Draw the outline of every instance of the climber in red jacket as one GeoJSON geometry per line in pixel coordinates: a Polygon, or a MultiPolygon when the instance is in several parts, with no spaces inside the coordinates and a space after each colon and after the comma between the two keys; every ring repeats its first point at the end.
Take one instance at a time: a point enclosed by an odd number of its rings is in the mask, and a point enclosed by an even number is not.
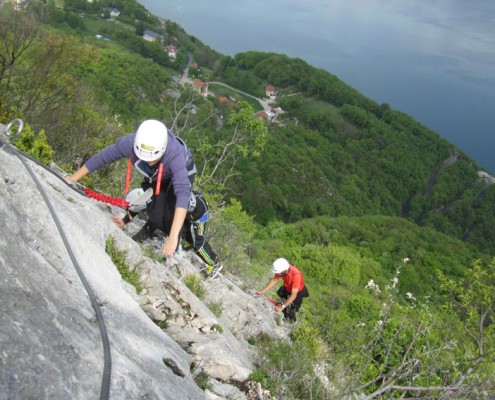
{"type": "Polygon", "coordinates": [[[299,311],[304,297],[308,297],[309,295],[304,283],[304,278],[302,272],[294,266],[289,263],[285,258],[279,258],[273,262],[272,272],[274,273],[274,276],[262,290],[255,292],[261,296],[273,287],[281,277],[284,283],[277,291],[278,296],[283,300],[275,306],[275,310],[278,312],[282,311],[285,319],[291,322],[296,322],[296,311],[299,311]]]}

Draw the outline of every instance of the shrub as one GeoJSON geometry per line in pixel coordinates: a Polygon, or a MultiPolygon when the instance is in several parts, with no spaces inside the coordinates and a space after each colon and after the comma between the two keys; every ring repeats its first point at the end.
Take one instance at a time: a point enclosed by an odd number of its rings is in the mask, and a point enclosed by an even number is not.
{"type": "Polygon", "coordinates": [[[44,164],[47,165],[51,162],[53,158],[54,152],[53,148],[48,144],[46,134],[42,129],[36,137],[34,132],[30,126],[26,125],[22,131],[18,139],[14,143],[17,148],[22,151],[44,164]]]}

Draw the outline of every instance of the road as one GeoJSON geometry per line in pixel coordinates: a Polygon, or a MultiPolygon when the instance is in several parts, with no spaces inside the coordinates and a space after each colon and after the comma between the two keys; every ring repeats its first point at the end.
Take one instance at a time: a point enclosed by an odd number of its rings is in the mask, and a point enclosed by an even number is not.
{"type": "MultiPolygon", "coordinates": [[[[273,101],[266,99],[261,99],[254,96],[250,94],[237,89],[226,84],[221,82],[214,81],[212,82],[208,82],[223,86],[235,91],[244,95],[252,98],[258,101],[263,108],[263,110],[270,110],[271,108],[270,103],[273,101]]],[[[194,80],[189,78],[188,73],[190,67],[192,63],[193,58],[191,52],[188,55],[188,63],[182,74],[183,75],[179,78],[179,82],[183,87],[187,83],[194,85],[194,80]]]]}

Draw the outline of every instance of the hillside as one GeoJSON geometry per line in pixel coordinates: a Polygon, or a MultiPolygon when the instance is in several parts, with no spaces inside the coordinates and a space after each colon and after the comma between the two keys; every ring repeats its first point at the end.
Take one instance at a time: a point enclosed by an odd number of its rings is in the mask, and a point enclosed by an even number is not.
{"type": "Polygon", "coordinates": [[[24,113],[35,130],[45,130],[58,162],[76,168],[93,153],[134,127],[143,118],[159,118],[171,126],[188,144],[195,154],[197,164],[206,172],[211,167],[204,162],[218,156],[211,151],[229,141],[232,132],[225,119],[235,108],[218,101],[219,85],[212,84],[212,91],[207,98],[196,94],[178,79],[189,61],[198,67],[189,69],[190,74],[205,81],[221,81],[231,86],[230,98],[244,100],[235,90],[263,99],[266,85],[275,85],[278,94],[271,106],[281,108],[281,115],[267,124],[269,132],[253,154],[262,149],[262,157],[234,157],[221,165],[215,178],[228,198],[233,192],[248,212],[264,225],[277,220],[291,222],[320,215],[340,216],[381,215],[399,216],[473,244],[489,255],[495,254],[495,220],[492,214],[495,198],[493,179],[457,148],[404,113],[367,98],[329,72],[312,67],[302,60],[289,58],[285,55],[252,51],[231,57],[222,56],[182,30],[175,22],[157,19],[134,1],[120,3],[118,17],[100,16],[99,11],[108,9],[108,3],[94,4],[67,1],[64,11],[52,6],[43,10],[45,21],[59,31],[77,34],[62,39],[51,36],[50,29],[45,34],[45,43],[53,43],[54,49],[35,49],[27,55],[34,60],[46,59],[59,60],[50,66],[36,65],[24,72],[25,77],[45,76],[38,86],[21,81],[22,95],[8,94],[7,99],[24,113]],[[39,92],[45,89],[72,100],[42,99],[39,92]],[[150,29],[162,38],[160,42],[143,40],[142,33],[150,29]],[[170,58],[163,49],[172,44],[177,50],[176,58],[170,58]],[[24,111],[22,104],[27,98],[39,99],[40,108],[28,102],[24,111]],[[72,144],[72,137],[82,139],[72,144]],[[108,41],[97,37],[106,34],[108,41]],[[68,65],[75,69],[69,74],[68,65]],[[225,175],[233,176],[224,182],[225,175]]]}
{"type": "Polygon", "coordinates": [[[270,124],[270,133],[264,155],[261,159],[245,161],[239,168],[240,173],[235,192],[242,193],[243,204],[262,224],[278,219],[290,222],[318,215],[395,215],[438,230],[471,243],[489,254],[494,255],[493,220],[489,212],[495,200],[494,180],[457,148],[407,115],[391,108],[386,104],[380,105],[365,97],[328,72],[314,68],[303,61],[278,54],[248,52],[224,58],[217,73],[230,84],[238,84],[244,90],[264,87],[268,83],[276,85],[278,92],[274,106],[279,106],[286,112],[270,124]]]}
{"type": "MultiPolygon", "coordinates": [[[[159,118],[189,145],[199,169],[195,184],[210,201],[209,241],[221,256],[225,276],[210,282],[199,279],[196,258],[188,252],[174,260],[164,260],[152,249],[161,247],[159,241],[140,246],[128,239],[136,224],[121,232],[107,218],[117,210],[75,194],[64,183],[37,169],[76,240],[78,251],[99,297],[115,340],[117,365],[111,388],[122,398],[140,393],[158,398],[200,398],[212,391],[221,398],[244,398],[235,388],[253,380],[279,398],[334,399],[395,397],[436,398],[493,398],[495,253],[494,178],[479,169],[476,163],[441,137],[402,112],[372,101],[330,73],[281,54],[249,52],[226,58],[182,30],[175,22],[158,19],[133,0],[121,0],[115,17],[115,3],[70,1],[45,4],[34,0],[20,13],[7,6],[0,8],[0,33],[4,39],[0,67],[0,124],[21,117],[26,123],[24,133],[15,145],[47,165],[54,161],[66,171],[74,171],[95,153],[133,129],[143,118],[159,118]],[[270,265],[276,257],[286,257],[303,272],[310,292],[295,326],[283,323],[264,299],[250,295],[270,278],[270,265]],[[271,121],[255,115],[262,103],[279,110],[271,121]],[[210,96],[202,96],[191,83],[197,78],[210,83],[210,96]],[[266,85],[276,85],[276,99],[264,100],[266,85]],[[150,29],[163,39],[152,42],[143,37],[150,29]],[[172,43],[177,49],[175,61],[163,50],[172,43]],[[168,347],[163,359],[148,349],[168,347]],[[118,329],[129,322],[129,337],[118,329]],[[136,339],[140,347],[125,346],[136,339]],[[128,310],[139,322],[129,321],[128,310]]],[[[91,389],[81,389],[79,370],[68,365],[74,357],[99,372],[97,329],[83,294],[65,263],[66,258],[34,189],[17,161],[2,148],[4,218],[13,233],[1,235],[6,310],[3,329],[12,344],[0,362],[7,367],[3,385],[19,395],[11,370],[32,372],[20,355],[24,349],[21,332],[28,333],[30,347],[43,354],[34,371],[40,370],[47,353],[57,354],[54,343],[39,342],[47,330],[67,343],[61,368],[51,357],[49,370],[68,369],[64,382],[78,380],[73,389],[93,398],[98,374],[91,375],[91,389]],[[86,317],[75,340],[64,329],[65,321],[78,320],[77,309],[82,308],[86,317]],[[62,292],[82,300],[65,306],[68,316],[59,322],[54,304],[65,301],[62,292]],[[30,275],[36,262],[53,285],[30,275]],[[19,241],[24,251],[12,252],[19,241]],[[26,197],[36,203],[26,208],[26,197]],[[34,236],[26,227],[37,226],[34,236]],[[22,301],[11,300],[20,292],[22,301]],[[15,330],[7,323],[15,319],[15,330]]],[[[123,160],[86,177],[82,184],[109,195],[122,196],[127,166],[123,160]]],[[[131,183],[138,186],[141,176],[135,172],[131,183]]],[[[49,383],[51,374],[39,378],[49,383]]],[[[36,390],[36,382],[25,390],[36,390]]]]}

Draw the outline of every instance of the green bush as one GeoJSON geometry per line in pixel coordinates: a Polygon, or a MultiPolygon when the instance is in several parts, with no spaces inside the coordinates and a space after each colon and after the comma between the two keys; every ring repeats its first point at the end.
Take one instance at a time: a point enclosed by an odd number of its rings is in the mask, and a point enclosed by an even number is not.
{"type": "Polygon", "coordinates": [[[321,347],[319,339],[319,333],[317,329],[313,327],[306,323],[303,323],[296,326],[295,330],[292,332],[291,337],[297,347],[298,346],[303,347],[307,350],[309,355],[313,357],[316,357],[321,347]]]}
{"type": "Polygon", "coordinates": [[[13,143],[17,148],[22,151],[44,164],[47,165],[51,162],[53,158],[54,152],[53,148],[48,144],[46,134],[42,129],[37,136],[31,127],[27,125],[25,125],[18,139],[13,143]]]}

